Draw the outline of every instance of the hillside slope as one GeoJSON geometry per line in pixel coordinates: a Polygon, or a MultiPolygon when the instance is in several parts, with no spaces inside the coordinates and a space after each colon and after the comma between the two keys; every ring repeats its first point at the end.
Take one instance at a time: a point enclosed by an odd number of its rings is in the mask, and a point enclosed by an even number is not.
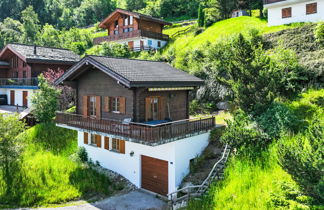
{"type": "Polygon", "coordinates": [[[165,55],[173,50],[176,56],[174,63],[175,67],[182,68],[181,62],[185,57],[185,55],[188,51],[203,47],[203,45],[209,42],[213,43],[220,39],[234,35],[240,33],[246,34],[252,29],[257,29],[263,34],[265,34],[280,31],[286,29],[298,27],[303,24],[295,24],[278,26],[270,27],[267,26],[267,21],[254,17],[243,16],[245,17],[233,18],[220,21],[207,28],[201,33],[197,35],[196,31],[195,26],[186,26],[175,28],[168,29],[163,32],[167,34],[171,35],[178,31],[187,29],[189,27],[192,29],[187,31],[189,32],[176,37],[162,50],[162,55],[165,55]]]}

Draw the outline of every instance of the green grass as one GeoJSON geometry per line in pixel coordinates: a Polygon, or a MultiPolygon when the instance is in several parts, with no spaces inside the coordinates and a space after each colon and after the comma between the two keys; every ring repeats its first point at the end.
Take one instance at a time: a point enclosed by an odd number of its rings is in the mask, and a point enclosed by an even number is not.
{"type": "MultiPolygon", "coordinates": [[[[281,138],[276,140],[257,160],[251,160],[242,155],[235,155],[231,157],[225,170],[225,180],[213,184],[208,193],[201,201],[191,201],[188,209],[283,209],[310,209],[312,208],[323,209],[324,206],[311,206],[312,198],[307,196],[300,184],[296,181],[296,177],[292,177],[280,164],[280,151],[283,146],[289,148],[293,151],[297,151],[293,148],[299,148],[303,158],[308,160],[312,160],[312,149],[309,135],[302,129],[296,134],[285,135],[281,138]],[[303,144],[298,143],[298,139],[302,139],[303,144]]],[[[301,94],[292,101],[287,101],[286,104],[292,108],[298,115],[299,119],[306,121],[318,120],[322,125],[324,122],[324,109],[323,105],[324,93],[324,89],[318,90],[309,90],[301,94]]],[[[301,168],[307,166],[299,166],[301,168]]]]}
{"type": "MultiPolygon", "coordinates": [[[[51,123],[49,124],[39,124],[27,130],[19,137],[26,146],[22,155],[21,166],[20,170],[15,175],[15,182],[16,186],[14,194],[6,198],[8,207],[27,206],[46,206],[54,204],[58,204],[73,200],[82,198],[87,199],[97,196],[101,197],[109,195],[118,187],[115,183],[111,183],[110,179],[103,175],[98,173],[81,162],[77,161],[76,150],[77,152],[77,133],[74,131],[57,127],[51,123]]],[[[1,186],[1,174],[0,177],[0,200],[3,193],[1,186]]]]}
{"type": "MultiPolygon", "coordinates": [[[[233,18],[220,21],[207,28],[200,34],[195,36],[194,32],[190,32],[178,37],[167,45],[163,50],[163,54],[166,54],[169,49],[173,47],[177,55],[175,63],[175,67],[181,68],[181,64],[178,62],[182,59],[184,59],[186,52],[194,49],[203,47],[207,42],[213,43],[224,38],[232,36],[236,34],[241,33],[246,34],[252,29],[257,29],[263,34],[265,34],[300,26],[301,24],[299,23],[288,25],[275,26],[269,27],[266,20],[254,17],[242,16],[244,17],[233,18]]],[[[164,32],[170,35],[188,26],[173,28],[169,29],[164,32]]]]}

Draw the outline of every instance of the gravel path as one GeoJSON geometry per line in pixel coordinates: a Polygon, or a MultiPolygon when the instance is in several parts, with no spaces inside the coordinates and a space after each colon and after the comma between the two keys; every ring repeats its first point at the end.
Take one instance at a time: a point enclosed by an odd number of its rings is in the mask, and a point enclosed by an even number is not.
{"type": "Polygon", "coordinates": [[[40,208],[37,210],[96,210],[100,209],[105,210],[157,210],[167,209],[167,205],[165,201],[160,200],[153,195],[137,190],[125,194],[112,197],[93,203],[89,203],[73,206],[62,207],[54,208],[40,208]]]}

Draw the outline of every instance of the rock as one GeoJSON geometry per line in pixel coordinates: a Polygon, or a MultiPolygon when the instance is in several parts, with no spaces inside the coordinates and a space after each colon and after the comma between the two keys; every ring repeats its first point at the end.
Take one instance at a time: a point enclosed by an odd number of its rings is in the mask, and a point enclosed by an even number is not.
{"type": "MultiPolygon", "coordinates": [[[[181,188],[189,187],[190,186],[194,186],[192,182],[185,182],[181,188]]],[[[188,188],[190,189],[185,189],[180,192],[184,193],[188,193],[191,192],[192,189],[188,188]]]]}
{"type": "Polygon", "coordinates": [[[220,110],[229,110],[231,106],[229,102],[227,101],[225,102],[218,102],[216,105],[216,107],[220,110]]]}

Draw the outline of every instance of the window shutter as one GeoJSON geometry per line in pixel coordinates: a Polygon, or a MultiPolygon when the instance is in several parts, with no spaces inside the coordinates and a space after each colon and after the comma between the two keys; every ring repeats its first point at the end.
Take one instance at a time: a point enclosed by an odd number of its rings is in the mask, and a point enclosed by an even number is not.
{"type": "Polygon", "coordinates": [[[160,120],[165,120],[166,104],[166,102],[165,97],[159,97],[159,110],[160,120]]]}
{"type": "Polygon", "coordinates": [[[109,137],[104,137],[104,148],[107,150],[109,150],[109,137]]]}
{"type": "Polygon", "coordinates": [[[96,118],[99,119],[101,118],[101,96],[96,96],[96,118]]]}
{"type": "Polygon", "coordinates": [[[104,111],[106,112],[110,112],[110,97],[106,96],[104,98],[104,111]]]}
{"type": "Polygon", "coordinates": [[[151,103],[151,99],[150,97],[146,97],[145,102],[145,121],[148,121],[149,117],[150,119],[151,112],[150,107],[151,103]]]}
{"type": "Polygon", "coordinates": [[[120,106],[120,110],[119,110],[121,114],[125,114],[126,112],[126,98],[124,97],[119,97],[120,106]]]}
{"type": "Polygon", "coordinates": [[[84,144],[88,144],[88,133],[84,132],[84,144]]]}
{"type": "Polygon", "coordinates": [[[123,140],[119,140],[119,151],[121,154],[125,154],[125,141],[123,140]]]}
{"type": "Polygon", "coordinates": [[[97,147],[101,148],[101,136],[99,135],[95,135],[95,138],[97,147]]]}
{"type": "Polygon", "coordinates": [[[83,96],[83,116],[86,117],[88,116],[88,110],[89,100],[89,96],[83,96]]]}

